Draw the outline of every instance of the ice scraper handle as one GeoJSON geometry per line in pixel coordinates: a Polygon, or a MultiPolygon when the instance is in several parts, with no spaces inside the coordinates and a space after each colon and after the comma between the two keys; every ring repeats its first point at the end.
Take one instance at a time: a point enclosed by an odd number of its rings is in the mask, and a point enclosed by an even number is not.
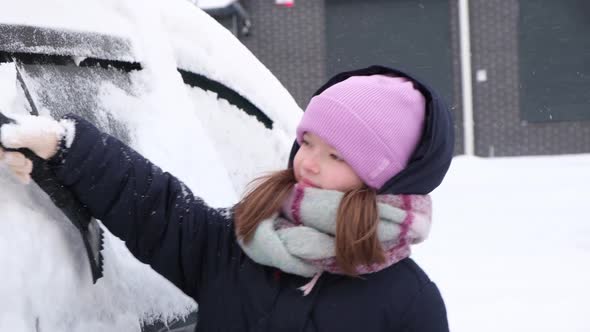
{"type": "MultiPolygon", "coordinates": [[[[102,256],[100,252],[102,250],[103,240],[102,231],[96,220],[93,219],[89,211],[78,200],[71,191],[66,188],[57,180],[56,176],[49,166],[46,160],[38,156],[30,150],[25,148],[13,149],[5,148],[0,141],[0,147],[7,151],[14,151],[22,153],[25,157],[32,161],[33,166],[31,174],[31,177],[44,192],[46,192],[52,201],[66,216],[81,233],[90,261],[91,270],[94,284],[102,275],[102,256]]],[[[2,126],[6,124],[15,123],[13,119],[9,118],[0,112],[0,131],[2,126]]]]}

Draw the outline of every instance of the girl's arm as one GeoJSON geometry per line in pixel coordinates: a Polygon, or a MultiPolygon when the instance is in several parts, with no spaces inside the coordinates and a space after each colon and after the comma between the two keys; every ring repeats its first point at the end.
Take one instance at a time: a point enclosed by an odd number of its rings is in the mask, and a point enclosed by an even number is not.
{"type": "Polygon", "coordinates": [[[238,249],[234,240],[233,225],[228,216],[220,211],[209,207],[192,193],[181,181],[157,167],[134,150],[113,137],[103,133],[87,121],[75,116],[69,116],[75,123],[75,137],[70,148],[62,148],[49,161],[61,182],[76,194],[81,202],[88,207],[94,217],[100,220],[115,235],[123,240],[134,256],[150,266],[198,302],[200,285],[208,276],[207,270],[217,270],[215,265],[222,259],[218,254],[235,255],[238,249]]]}

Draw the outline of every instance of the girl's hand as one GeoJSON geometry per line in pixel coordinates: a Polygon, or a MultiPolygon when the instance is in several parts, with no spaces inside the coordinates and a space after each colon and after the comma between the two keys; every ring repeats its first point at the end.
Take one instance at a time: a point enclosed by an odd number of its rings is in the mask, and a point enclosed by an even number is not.
{"type": "Polygon", "coordinates": [[[31,179],[31,174],[33,167],[31,160],[27,159],[23,154],[19,152],[15,152],[5,151],[0,148],[0,160],[8,166],[12,171],[18,180],[24,184],[30,183],[31,179]]]}
{"type": "MultiPolygon", "coordinates": [[[[48,117],[26,115],[24,116],[14,117],[15,123],[5,124],[0,127],[0,143],[5,148],[14,148],[12,149],[24,148],[28,149],[43,159],[49,159],[57,152],[59,143],[62,138],[71,132],[73,137],[74,126],[73,123],[67,120],[57,121],[48,117]]],[[[31,179],[31,174],[33,167],[33,163],[20,152],[6,151],[0,148],[0,160],[9,166],[19,180],[24,183],[29,183],[31,179]]]]}
{"type": "Polygon", "coordinates": [[[16,123],[5,124],[0,127],[0,142],[4,148],[26,148],[32,151],[40,157],[44,159],[50,159],[57,151],[59,142],[66,132],[66,124],[70,123],[73,131],[73,124],[67,120],[57,121],[49,117],[25,115],[26,116],[13,117],[16,123]]]}

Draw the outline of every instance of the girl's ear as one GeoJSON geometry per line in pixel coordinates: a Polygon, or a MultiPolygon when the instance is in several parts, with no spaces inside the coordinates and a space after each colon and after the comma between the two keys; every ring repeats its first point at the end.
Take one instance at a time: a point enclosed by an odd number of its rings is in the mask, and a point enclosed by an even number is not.
{"type": "Polygon", "coordinates": [[[385,262],[385,255],[377,236],[378,218],[377,195],[375,190],[365,186],[365,187],[347,192],[344,196],[338,209],[336,229],[336,261],[338,265],[344,273],[353,276],[358,276],[357,267],[363,265],[379,264],[385,262]]]}

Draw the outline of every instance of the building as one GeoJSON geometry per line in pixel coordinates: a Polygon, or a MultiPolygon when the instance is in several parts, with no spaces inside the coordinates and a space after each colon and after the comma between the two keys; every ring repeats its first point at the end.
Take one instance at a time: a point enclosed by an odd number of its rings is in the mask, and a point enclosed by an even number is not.
{"type": "Polygon", "coordinates": [[[590,152],[590,38],[589,1],[578,0],[296,0],[293,6],[282,6],[271,0],[242,0],[251,17],[252,27],[250,35],[239,38],[288,88],[301,106],[305,106],[316,88],[332,75],[340,71],[377,63],[406,69],[431,83],[447,100],[456,114],[457,145],[456,152],[486,156],[540,155],[590,152]]]}

